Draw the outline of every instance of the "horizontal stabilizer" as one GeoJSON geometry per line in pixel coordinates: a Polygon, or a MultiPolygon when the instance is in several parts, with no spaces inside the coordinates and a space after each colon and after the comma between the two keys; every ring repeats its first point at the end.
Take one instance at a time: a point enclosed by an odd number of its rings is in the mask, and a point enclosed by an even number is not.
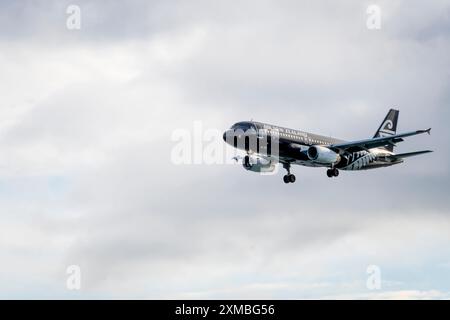
{"type": "Polygon", "coordinates": [[[427,153],[434,152],[430,150],[424,150],[422,151],[418,151],[407,153],[391,155],[392,156],[388,156],[388,158],[395,159],[401,159],[405,158],[419,155],[427,153]]]}

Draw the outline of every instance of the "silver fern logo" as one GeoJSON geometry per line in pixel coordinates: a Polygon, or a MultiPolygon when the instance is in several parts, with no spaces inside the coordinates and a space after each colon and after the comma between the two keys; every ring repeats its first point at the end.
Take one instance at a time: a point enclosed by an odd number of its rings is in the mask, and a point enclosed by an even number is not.
{"type": "Polygon", "coordinates": [[[373,162],[376,158],[376,155],[370,152],[364,151],[359,151],[361,152],[356,152],[351,154],[348,159],[348,165],[342,169],[351,170],[358,170],[368,165],[373,162]]]}

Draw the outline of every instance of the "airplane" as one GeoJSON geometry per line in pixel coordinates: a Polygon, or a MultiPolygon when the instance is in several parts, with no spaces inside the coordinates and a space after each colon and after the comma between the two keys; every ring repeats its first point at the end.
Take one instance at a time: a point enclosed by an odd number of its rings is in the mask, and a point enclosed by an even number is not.
{"type": "Polygon", "coordinates": [[[424,130],[419,130],[398,134],[396,133],[399,111],[391,108],[373,137],[374,138],[352,141],[347,141],[315,134],[254,121],[245,121],[236,123],[229,129],[224,132],[223,137],[224,141],[235,148],[247,152],[244,157],[233,157],[237,161],[242,160],[243,167],[249,171],[264,173],[273,172],[279,162],[288,173],[282,177],[285,183],[294,183],[296,179],[295,175],[291,173],[291,165],[295,164],[310,167],[320,167],[327,168],[326,175],[331,178],[339,176],[339,170],[347,171],[372,169],[400,164],[406,158],[432,152],[431,150],[423,150],[397,154],[393,151],[397,143],[404,141],[403,138],[426,133],[430,134],[431,128],[424,130]]]}

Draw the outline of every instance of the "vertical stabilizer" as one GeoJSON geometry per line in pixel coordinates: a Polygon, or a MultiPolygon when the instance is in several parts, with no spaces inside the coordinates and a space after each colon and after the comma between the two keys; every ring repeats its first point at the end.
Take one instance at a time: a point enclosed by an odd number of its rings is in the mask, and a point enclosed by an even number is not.
{"type": "MultiPolygon", "coordinates": [[[[387,136],[394,135],[396,134],[398,118],[399,116],[399,111],[394,109],[390,109],[390,110],[376,132],[374,136],[374,138],[387,136]]],[[[386,149],[392,152],[394,147],[394,146],[390,145],[392,146],[385,146],[386,149]]]]}

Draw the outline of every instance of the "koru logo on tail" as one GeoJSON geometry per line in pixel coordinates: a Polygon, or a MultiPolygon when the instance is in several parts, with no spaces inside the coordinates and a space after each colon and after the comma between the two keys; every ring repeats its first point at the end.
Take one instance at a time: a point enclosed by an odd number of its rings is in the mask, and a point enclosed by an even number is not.
{"type": "Polygon", "coordinates": [[[393,130],[394,126],[393,121],[388,119],[383,123],[382,128],[379,132],[381,134],[379,135],[383,137],[387,135],[395,135],[395,131],[393,130]]]}

